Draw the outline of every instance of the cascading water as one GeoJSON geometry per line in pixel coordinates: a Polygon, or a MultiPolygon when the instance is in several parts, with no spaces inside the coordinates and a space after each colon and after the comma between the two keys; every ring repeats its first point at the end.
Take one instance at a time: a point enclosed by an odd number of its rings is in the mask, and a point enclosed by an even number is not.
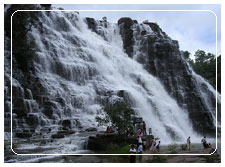
{"type": "Polygon", "coordinates": [[[215,132],[216,122],[216,100],[217,98],[218,110],[218,124],[220,128],[220,95],[218,92],[218,97],[216,97],[216,92],[211,85],[200,76],[194,72],[186,61],[182,56],[179,50],[179,46],[177,41],[172,40],[166,33],[162,31],[156,23],[146,22],[140,24],[134,23],[131,19],[123,18],[124,24],[120,24],[123,29],[122,34],[124,37],[126,43],[126,36],[132,36],[133,43],[132,46],[133,47],[132,52],[128,52],[130,57],[142,64],[145,69],[150,73],[157,77],[164,85],[169,95],[175,99],[184,112],[188,113],[193,125],[194,125],[194,129],[202,134],[206,134],[208,128],[208,134],[210,130],[211,136],[216,136],[216,130],[215,132]],[[128,34],[131,30],[132,34],[128,34]]]}
{"type": "MultiPolygon", "coordinates": [[[[154,133],[164,141],[169,142],[176,140],[184,141],[187,134],[194,136],[194,134],[189,123],[187,115],[167,93],[159,81],[144,70],[141,65],[132,60],[124,53],[121,39],[118,28],[115,24],[108,24],[107,28],[98,24],[98,31],[104,36],[98,35],[87,28],[87,24],[80,18],[76,15],[72,17],[70,13],[59,13],[50,14],[50,18],[43,14],[42,26],[49,34],[41,35],[38,29],[34,29],[32,33],[40,51],[37,58],[40,62],[40,69],[39,77],[47,88],[53,98],[59,95],[63,98],[73,111],[70,112],[71,117],[76,117],[86,127],[96,126],[95,119],[101,104],[96,103],[97,95],[96,90],[113,91],[125,90],[129,95],[133,102],[132,107],[136,109],[138,115],[144,117],[148,127],[152,128],[154,133]],[[79,96],[76,100],[80,102],[78,110],[74,109],[70,102],[72,95],[79,96]],[[176,135],[172,137],[169,133],[168,129],[176,135]],[[62,22],[64,23],[63,27],[57,25],[62,22]],[[47,45],[42,42],[47,41],[47,45]],[[76,44],[73,43],[76,38],[76,44]],[[65,85],[64,88],[59,85],[65,85]],[[52,52],[53,49],[57,51],[52,52]],[[81,116],[83,113],[83,119],[81,116]]],[[[69,118],[60,109],[56,117],[67,119],[69,118]]]]}
{"type": "MultiPolygon", "coordinates": [[[[192,69],[192,74],[196,79],[197,80],[196,84],[198,88],[199,92],[199,93],[203,99],[204,102],[207,107],[208,110],[212,115],[214,127],[215,125],[215,128],[217,123],[217,127],[221,128],[220,110],[219,108],[221,103],[221,94],[217,92],[217,95],[215,89],[202,77],[199,75],[197,75],[192,69]],[[212,99],[217,99],[217,102],[214,101],[214,103],[212,103],[212,99]],[[209,91],[210,93],[210,95],[209,95],[205,93],[209,91]],[[215,110],[216,104],[217,103],[217,111],[215,110]],[[216,115],[218,115],[218,119],[216,119],[216,115]]],[[[189,68],[191,69],[190,65],[189,68]]]]}
{"type": "MultiPolygon", "coordinates": [[[[23,152],[23,148],[39,151],[43,153],[72,153],[83,152],[85,140],[93,133],[85,130],[91,127],[96,127],[98,130],[105,129],[105,127],[97,127],[95,116],[104,114],[101,107],[106,104],[111,104],[119,100],[124,100],[128,102],[138,115],[144,118],[148,128],[152,128],[153,134],[161,139],[162,143],[184,142],[188,136],[192,136],[192,141],[199,140],[198,136],[193,130],[186,111],[177,104],[176,100],[171,97],[158,79],[145,70],[142,64],[138,63],[142,53],[139,45],[138,34],[134,35],[137,37],[134,47],[134,55],[133,59],[126,54],[123,47],[123,41],[120,34],[120,27],[116,24],[112,24],[102,21],[96,21],[96,32],[89,29],[86,20],[81,18],[76,12],[40,12],[39,19],[39,27],[33,28],[29,35],[30,40],[35,41],[37,49],[36,55],[33,61],[36,79],[38,82],[33,85],[33,90],[24,88],[15,78],[13,81],[14,94],[21,94],[20,98],[14,95],[12,97],[22,101],[36,135],[31,137],[37,142],[29,143],[22,143],[17,149],[17,151],[23,152]],[[75,132],[67,137],[53,141],[50,137],[58,132],[63,121],[70,121],[71,127],[75,132]],[[123,91],[126,96],[121,97],[117,94],[123,91]],[[40,139],[44,141],[39,144],[40,139]]],[[[19,119],[17,114],[13,114],[13,132],[19,132],[30,128],[24,119],[19,119]]],[[[136,24],[134,28],[139,28],[147,34],[154,36],[154,33],[149,26],[136,24]]],[[[15,142],[20,139],[14,137],[13,135],[13,141],[15,142]]],[[[12,110],[17,111],[17,107],[12,110]]]]}

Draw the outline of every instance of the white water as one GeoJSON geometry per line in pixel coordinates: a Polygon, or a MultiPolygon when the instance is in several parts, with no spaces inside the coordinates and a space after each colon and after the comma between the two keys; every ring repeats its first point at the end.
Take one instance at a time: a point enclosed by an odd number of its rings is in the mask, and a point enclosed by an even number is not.
{"type": "MultiPolygon", "coordinates": [[[[163,86],[158,80],[143,69],[142,65],[131,59],[124,53],[122,41],[117,25],[113,24],[108,24],[108,28],[99,25],[98,29],[104,37],[98,35],[87,28],[87,24],[77,15],[72,16],[72,13],[60,12],[52,12],[49,17],[43,13],[42,24],[47,34],[40,34],[39,30],[33,28],[32,35],[39,49],[36,68],[39,72],[39,78],[41,78],[43,84],[47,89],[51,99],[59,96],[66,100],[66,107],[70,109],[70,113],[65,113],[63,108],[59,106],[58,111],[55,115],[55,119],[80,119],[83,127],[96,127],[95,117],[99,114],[101,106],[96,100],[98,97],[96,91],[114,91],[125,90],[128,94],[133,103],[132,107],[136,110],[139,116],[143,117],[146,122],[148,128],[152,128],[154,135],[160,138],[163,143],[170,143],[174,141],[166,129],[167,126],[175,135],[175,141],[184,142],[189,135],[194,139],[196,135],[193,131],[188,119],[187,113],[178,106],[175,100],[171,98],[165,90],[163,86]],[[74,101],[80,103],[78,108],[74,108],[74,101]],[[59,25],[59,18],[63,23],[64,25],[59,25]],[[75,39],[79,46],[73,44],[75,39]],[[56,66],[59,61],[60,65],[56,66]],[[65,30],[61,27],[65,26],[65,30]]],[[[119,97],[115,96],[111,99],[119,97]]]]}
{"type": "Polygon", "coordinates": [[[193,77],[198,81],[195,84],[197,85],[199,92],[201,98],[203,98],[203,101],[207,107],[208,111],[210,111],[212,115],[213,119],[214,126],[216,127],[216,124],[220,129],[221,125],[221,121],[217,119],[218,114],[219,116],[218,110],[218,108],[216,112],[215,108],[212,103],[210,98],[211,96],[217,99],[217,104],[221,104],[221,94],[214,89],[204,78],[194,72],[194,69],[193,71],[188,63],[189,70],[190,69],[191,69],[193,77]],[[211,94],[210,96],[205,93],[208,88],[209,91],[206,92],[210,92],[211,94]]]}
{"type": "MultiPolygon", "coordinates": [[[[134,48],[134,59],[129,58],[124,51],[121,37],[119,33],[119,27],[115,24],[108,24],[106,29],[99,21],[97,28],[99,35],[88,28],[86,23],[76,13],[58,12],[52,12],[48,15],[44,12],[40,18],[42,25],[42,32],[37,28],[33,28],[30,36],[36,43],[38,50],[35,60],[35,67],[38,77],[42,84],[47,90],[43,96],[48,96],[50,100],[54,103],[57,109],[54,110],[53,119],[50,119],[42,113],[43,109],[34,99],[34,95],[27,89],[30,98],[24,100],[31,113],[38,116],[39,122],[43,123],[36,129],[52,128],[51,134],[43,134],[43,139],[51,139],[51,135],[57,133],[59,126],[61,120],[69,119],[72,123],[72,128],[76,133],[54,141],[45,144],[35,143],[22,143],[16,151],[24,151],[30,153],[34,153],[35,149],[44,150],[40,153],[85,153],[84,144],[88,136],[95,133],[84,132],[86,128],[93,127],[97,127],[95,116],[104,114],[101,109],[102,104],[109,100],[110,103],[122,99],[116,95],[118,91],[123,90],[128,94],[128,98],[132,103],[132,108],[143,118],[147,125],[147,129],[152,128],[153,135],[160,138],[162,144],[177,143],[182,143],[186,142],[187,137],[191,136],[192,143],[199,143],[201,138],[193,131],[187,115],[186,111],[180,108],[175,100],[165,91],[164,87],[158,79],[154,77],[145,70],[142,65],[136,62],[141,53],[137,39],[134,48]],[[56,99],[62,98],[66,105],[61,105],[56,99]],[[107,92],[114,92],[109,96],[105,95],[107,92]],[[77,120],[79,121],[81,128],[77,126],[77,120]],[[172,132],[174,137],[170,137],[172,132]]],[[[193,73],[199,87],[199,92],[204,94],[204,84],[212,92],[216,92],[206,81],[199,76],[193,73]]],[[[143,25],[138,28],[146,31],[148,35],[154,32],[148,26],[143,25]]],[[[212,107],[207,96],[202,94],[210,112],[212,107]]],[[[25,92],[18,82],[13,79],[13,83],[19,87],[20,91],[25,92]]],[[[99,130],[105,130],[105,127],[98,127],[99,130]]],[[[22,122],[24,127],[29,126],[22,122]]],[[[12,143],[17,143],[16,138],[12,143]]],[[[213,113],[212,112],[215,120],[215,111],[213,113]]],[[[17,119],[13,123],[17,124],[17,119]]]]}

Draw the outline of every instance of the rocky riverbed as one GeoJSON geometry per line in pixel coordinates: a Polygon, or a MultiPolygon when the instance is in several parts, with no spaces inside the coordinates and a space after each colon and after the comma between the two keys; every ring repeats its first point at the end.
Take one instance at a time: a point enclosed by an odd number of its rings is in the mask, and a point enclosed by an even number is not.
{"type": "MultiPolygon", "coordinates": [[[[4,161],[8,163],[19,162],[23,162],[38,163],[42,162],[47,163],[89,163],[129,163],[129,155],[93,155],[96,154],[100,154],[105,153],[101,151],[97,151],[83,150],[81,153],[85,155],[63,155],[64,156],[58,155],[47,156],[41,155],[17,155],[13,154],[9,147],[5,147],[5,157],[4,161]],[[94,154],[92,155],[86,155],[87,154],[94,154]]],[[[160,147],[160,151],[152,153],[153,155],[143,155],[146,154],[150,154],[149,150],[144,151],[142,155],[142,163],[221,163],[221,157],[218,148],[217,152],[212,155],[192,155],[195,154],[208,154],[212,149],[204,149],[201,144],[192,144],[191,150],[182,150],[180,145],[176,145],[175,151],[173,155],[159,155],[161,154],[171,154],[172,150],[168,148],[168,145],[164,145],[160,147]],[[189,155],[176,155],[178,154],[191,154],[189,155]],[[159,154],[155,156],[154,154],[159,154]]],[[[36,148],[35,152],[41,152],[45,151],[40,148],[36,148]]],[[[136,155],[136,163],[140,163],[139,159],[139,155],[136,155]]],[[[128,152],[130,150],[127,150],[127,154],[128,152]]],[[[213,147],[215,146],[213,143],[213,147]]]]}

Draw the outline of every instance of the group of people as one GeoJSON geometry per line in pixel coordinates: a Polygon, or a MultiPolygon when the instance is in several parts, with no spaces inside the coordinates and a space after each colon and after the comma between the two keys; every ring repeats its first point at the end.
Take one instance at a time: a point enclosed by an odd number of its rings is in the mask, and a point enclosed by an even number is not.
{"type": "Polygon", "coordinates": [[[147,135],[146,128],[146,124],[144,120],[142,123],[143,124],[139,124],[139,128],[137,128],[137,126],[135,122],[134,121],[133,126],[129,127],[128,127],[127,131],[127,135],[130,136],[134,136],[135,132],[138,133],[135,135],[140,136],[140,135],[144,136],[142,135],[147,135]]]}
{"type": "MultiPolygon", "coordinates": [[[[136,153],[141,154],[142,154],[143,150],[143,147],[141,143],[138,147],[138,149],[137,146],[133,144],[131,144],[130,147],[129,153],[131,154],[130,157],[130,161],[131,163],[135,163],[136,161],[136,153]],[[136,147],[137,149],[136,151],[136,147]]],[[[139,155],[139,162],[142,162],[142,157],[143,156],[139,155]]]]}
{"type": "MultiPolygon", "coordinates": [[[[138,138],[138,143],[137,145],[131,144],[130,147],[129,153],[131,154],[130,157],[130,161],[131,163],[135,163],[136,161],[136,155],[133,154],[142,154],[143,150],[144,152],[146,148],[146,142],[144,138],[142,139],[141,133],[139,136],[138,134],[137,140],[138,138]]],[[[150,149],[150,153],[151,153],[156,150],[159,152],[160,148],[160,140],[157,140],[153,138],[152,141],[152,143],[150,149]]],[[[142,155],[139,155],[139,162],[142,162],[142,155]]]]}
{"type": "Polygon", "coordinates": [[[112,133],[113,131],[112,127],[111,126],[107,126],[106,133],[112,133]]]}
{"type": "MultiPolygon", "coordinates": [[[[206,149],[207,148],[211,148],[211,144],[209,143],[207,143],[206,138],[206,136],[204,136],[201,141],[201,143],[202,143],[204,148],[206,149]]],[[[187,150],[190,150],[190,146],[191,142],[190,135],[187,139],[187,150]]]]}
{"type": "MultiPolygon", "coordinates": [[[[131,163],[135,163],[136,161],[136,156],[137,155],[132,155],[137,153],[140,154],[142,154],[143,151],[145,151],[146,145],[146,141],[143,137],[144,133],[146,136],[146,126],[144,120],[143,123],[143,133],[141,128],[140,127],[137,131],[137,135],[136,133],[137,139],[137,145],[132,144],[130,145],[130,149],[129,153],[132,154],[130,157],[130,161],[131,163]],[[137,151],[136,149],[137,147],[137,151]]],[[[139,162],[142,162],[142,157],[143,156],[139,155],[139,162]]]]}

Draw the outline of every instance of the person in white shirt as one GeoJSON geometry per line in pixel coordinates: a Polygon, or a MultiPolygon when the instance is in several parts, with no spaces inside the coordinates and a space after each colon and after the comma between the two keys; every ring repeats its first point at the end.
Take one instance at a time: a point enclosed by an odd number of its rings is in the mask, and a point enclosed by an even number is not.
{"type": "Polygon", "coordinates": [[[139,135],[138,137],[138,147],[141,143],[142,145],[142,139],[139,135]]]}
{"type": "Polygon", "coordinates": [[[201,143],[202,143],[204,148],[207,148],[207,144],[206,137],[205,135],[203,139],[202,137],[201,143]]]}
{"type": "Polygon", "coordinates": [[[190,135],[187,140],[187,149],[190,150],[190,143],[191,145],[190,135]]]}
{"type": "MultiPolygon", "coordinates": [[[[136,154],[136,150],[134,145],[132,144],[130,149],[129,152],[131,154],[136,154]]],[[[136,161],[136,155],[130,155],[130,163],[135,163],[136,161]]]]}

